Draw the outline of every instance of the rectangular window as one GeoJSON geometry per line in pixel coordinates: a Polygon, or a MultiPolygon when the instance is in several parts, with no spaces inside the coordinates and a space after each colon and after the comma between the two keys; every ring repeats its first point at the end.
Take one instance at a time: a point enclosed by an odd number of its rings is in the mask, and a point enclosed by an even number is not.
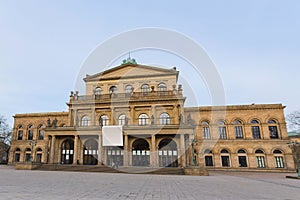
{"type": "Polygon", "coordinates": [[[25,155],[25,161],[28,162],[31,160],[31,154],[27,153],[25,155]]]}
{"type": "Polygon", "coordinates": [[[252,133],[253,139],[261,139],[260,130],[259,126],[252,126],[251,129],[252,129],[252,133]]]}
{"type": "Polygon", "coordinates": [[[21,154],[17,153],[15,155],[15,162],[19,162],[20,160],[20,155],[21,154]]]}
{"type": "Polygon", "coordinates": [[[239,167],[247,167],[247,161],[246,156],[238,156],[239,163],[239,167]]]}
{"type": "Polygon", "coordinates": [[[103,126],[108,126],[109,124],[109,119],[101,119],[103,120],[102,123],[103,126]]]}
{"type": "Polygon", "coordinates": [[[33,140],[33,130],[29,130],[28,133],[28,140],[33,140]]]}
{"type": "Polygon", "coordinates": [[[265,168],[266,167],[265,164],[265,160],[264,156],[256,156],[257,163],[257,167],[260,168],[265,168]]]}
{"type": "Polygon", "coordinates": [[[284,168],[284,166],[283,157],[281,156],[277,156],[273,157],[275,158],[275,164],[276,168],[284,168]]]}
{"type": "Polygon", "coordinates": [[[221,156],[222,166],[223,167],[229,167],[230,165],[229,156],[221,156]]]}
{"type": "Polygon", "coordinates": [[[236,139],[242,139],[243,137],[243,133],[242,126],[236,126],[234,127],[236,139]]]}
{"type": "Polygon", "coordinates": [[[23,130],[19,130],[18,133],[18,140],[22,140],[23,134],[23,130]]]}
{"type": "Polygon", "coordinates": [[[202,129],[203,139],[210,139],[210,131],[209,127],[203,127],[202,129]]]}
{"type": "Polygon", "coordinates": [[[36,161],[37,163],[41,163],[42,158],[42,154],[37,154],[36,161]]]}
{"type": "Polygon", "coordinates": [[[205,165],[208,166],[213,166],[213,157],[211,156],[205,156],[205,165]]]}
{"type": "Polygon", "coordinates": [[[38,140],[43,140],[44,138],[44,130],[39,130],[39,133],[38,140]]]}
{"type": "Polygon", "coordinates": [[[119,123],[118,121],[119,125],[125,125],[125,118],[120,118],[118,119],[119,123]]]}
{"type": "Polygon", "coordinates": [[[273,137],[273,139],[276,138],[274,139],[278,138],[278,133],[277,126],[269,126],[269,131],[271,140],[273,137]]]}
{"type": "Polygon", "coordinates": [[[144,126],[148,125],[148,118],[140,118],[138,119],[139,123],[140,126],[144,126]]]}
{"type": "Polygon", "coordinates": [[[218,127],[219,139],[227,139],[226,131],[226,127],[218,127]]]}

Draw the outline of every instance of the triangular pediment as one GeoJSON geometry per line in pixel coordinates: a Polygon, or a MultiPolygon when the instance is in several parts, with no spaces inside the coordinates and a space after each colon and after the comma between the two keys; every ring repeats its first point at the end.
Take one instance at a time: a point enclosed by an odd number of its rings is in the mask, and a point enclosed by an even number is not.
{"type": "Polygon", "coordinates": [[[175,70],[177,69],[167,69],[149,66],[136,64],[124,64],[119,66],[118,66],[100,73],[93,75],[89,76],[89,75],[83,80],[88,81],[101,80],[112,79],[119,79],[137,77],[148,77],[155,76],[178,75],[178,71],[175,70]]]}

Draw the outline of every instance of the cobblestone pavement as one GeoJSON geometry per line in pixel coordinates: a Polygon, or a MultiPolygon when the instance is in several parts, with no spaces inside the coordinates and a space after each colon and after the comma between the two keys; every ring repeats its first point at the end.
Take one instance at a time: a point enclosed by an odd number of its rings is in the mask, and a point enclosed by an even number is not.
{"type": "MultiPolygon", "coordinates": [[[[124,199],[128,200],[141,199],[145,200],[156,199],[168,199],[172,200],[181,199],[210,199],[278,199],[283,200],[292,199],[299,200],[300,190],[300,180],[286,179],[285,174],[279,173],[260,173],[238,172],[211,172],[210,176],[180,176],[158,175],[126,174],[94,173],[70,172],[38,171],[19,171],[7,166],[0,166],[0,199],[101,199],[124,199]]],[[[291,176],[296,174],[287,174],[291,176]]]]}

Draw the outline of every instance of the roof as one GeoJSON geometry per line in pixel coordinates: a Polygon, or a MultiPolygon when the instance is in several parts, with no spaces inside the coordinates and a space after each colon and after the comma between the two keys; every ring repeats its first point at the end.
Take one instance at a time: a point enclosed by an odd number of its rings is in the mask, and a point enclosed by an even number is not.
{"type": "Polygon", "coordinates": [[[90,81],[95,81],[108,79],[112,79],[112,78],[113,77],[108,75],[113,74],[117,74],[113,72],[121,71],[124,73],[121,75],[114,75],[113,79],[118,79],[126,77],[130,77],[141,76],[139,75],[135,75],[135,72],[139,69],[149,72],[144,74],[146,77],[157,76],[172,75],[176,75],[177,80],[178,78],[179,71],[177,71],[175,67],[171,68],[172,69],[167,69],[151,66],[144,65],[131,63],[125,63],[118,66],[93,75],[88,75],[83,79],[85,82],[90,81]],[[130,73],[127,72],[130,71],[130,73]]]}

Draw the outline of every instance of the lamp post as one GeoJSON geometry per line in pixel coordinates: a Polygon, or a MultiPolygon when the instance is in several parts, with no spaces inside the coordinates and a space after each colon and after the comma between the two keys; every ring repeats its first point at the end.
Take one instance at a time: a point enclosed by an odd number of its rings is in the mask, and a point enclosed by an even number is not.
{"type": "Polygon", "coordinates": [[[33,140],[30,140],[29,143],[31,147],[31,150],[30,161],[33,162],[33,157],[34,149],[35,145],[36,147],[37,141],[33,140]]]}
{"type": "Polygon", "coordinates": [[[296,168],[298,175],[299,178],[300,176],[300,171],[299,160],[297,152],[298,147],[300,146],[300,142],[294,141],[289,142],[287,143],[288,145],[292,150],[293,155],[296,163],[294,164],[296,164],[296,168]]]}

